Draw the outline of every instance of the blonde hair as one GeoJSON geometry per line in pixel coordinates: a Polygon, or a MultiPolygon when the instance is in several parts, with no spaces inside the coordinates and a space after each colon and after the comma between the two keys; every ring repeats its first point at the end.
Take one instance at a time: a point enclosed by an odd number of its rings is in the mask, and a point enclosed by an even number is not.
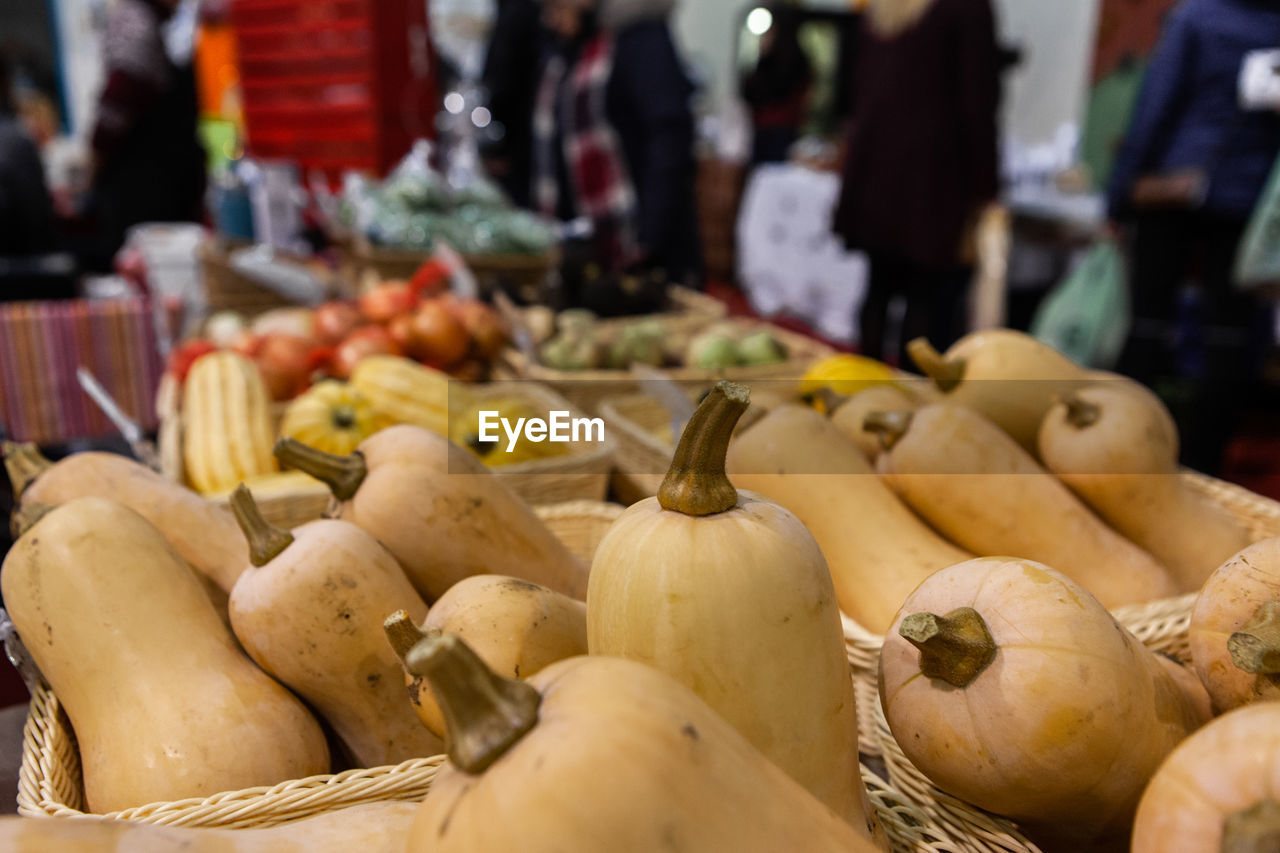
{"type": "Polygon", "coordinates": [[[906,30],[919,21],[932,5],[935,0],[869,0],[867,7],[868,20],[873,31],[882,36],[891,37],[896,36],[906,30]]]}

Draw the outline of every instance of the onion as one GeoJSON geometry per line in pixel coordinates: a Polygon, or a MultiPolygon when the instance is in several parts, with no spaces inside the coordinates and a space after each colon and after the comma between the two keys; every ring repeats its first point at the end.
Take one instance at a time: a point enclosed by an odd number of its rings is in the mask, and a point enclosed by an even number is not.
{"type": "Polygon", "coordinates": [[[294,335],[280,334],[263,335],[254,358],[270,394],[274,400],[288,400],[305,390],[309,383],[312,364],[313,343],[306,338],[294,335]]]}
{"type": "Polygon", "coordinates": [[[359,310],[352,304],[344,302],[328,302],[316,308],[313,314],[313,322],[317,339],[323,344],[337,344],[348,336],[364,322],[359,310]]]}
{"type": "Polygon", "coordinates": [[[341,379],[349,379],[357,364],[366,357],[374,355],[400,355],[404,352],[395,344],[387,330],[380,326],[368,326],[356,330],[339,345],[330,364],[330,373],[341,379]]]}
{"type": "Polygon", "coordinates": [[[465,327],[474,342],[476,352],[482,357],[490,359],[495,358],[506,344],[508,335],[506,325],[498,313],[487,305],[477,300],[463,300],[451,304],[452,311],[465,327]]]}
{"type": "Polygon", "coordinates": [[[369,320],[376,323],[386,323],[398,315],[411,313],[417,304],[417,300],[408,285],[403,282],[385,282],[364,293],[359,299],[359,310],[369,320]]]}
{"type": "Polygon", "coordinates": [[[466,357],[470,348],[471,340],[465,327],[444,304],[437,301],[429,301],[420,306],[411,321],[409,355],[431,366],[445,369],[458,363],[466,357]]]}

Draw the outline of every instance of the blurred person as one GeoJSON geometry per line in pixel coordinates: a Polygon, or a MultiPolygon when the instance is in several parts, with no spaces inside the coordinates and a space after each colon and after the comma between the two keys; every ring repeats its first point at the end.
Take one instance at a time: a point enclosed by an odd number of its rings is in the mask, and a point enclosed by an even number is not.
{"type": "Polygon", "coordinates": [[[760,57],[755,68],[742,78],[741,96],[751,110],[753,131],[752,165],[785,161],[791,147],[798,138],[806,118],[814,77],[812,65],[799,39],[799,19],[795,9],[785,6],[771,8],[772,25],[761,38],[760,57]]]}
{"type": "Polygon", "coordinates": [[[182,0],[117,0],[108,7],[102,46],[105,84],[99,100],[95,127],[92,134],[92,176],[88,214],[95,227],[94,239],[82,251],[84,265],[91,270],[107,272],[130,227],[145,222],[202,222],[206,156],[197,138],[198,100],[195,74],[189,55],[171,59],[165,29],[182,0]]]}
{"type": "Polygon", "coordinates": [[[1213,473],[1220,469],[1223,452],[1260,361],[1259,309],[1251,295],[1233,288],[1232,269],[1243,232],[1280,150],[1280,117],[1271,112],[1246,112],[1239,105],[1238,82],[1245,57],[1252,51],[1274,49],[1280,42],[1280,4],[1266,0],[1184,0],[1170,11],[1148,69],[1108,186],[1108,208],[1118,234],[1120,223],[1128,226],[1133,323],[1118,370],[1159,390],[1173,409],[1182,433],[1182,463],[1213,473]],[[1175,341],[1190,324],[1178,320],[1183,284],[1195,273],[1200,287],[1202,344],[1191,360],[1175,356],[1175,341]]]}
{"type": "Polygon", "coordinates": [[[54,204],[46,185],[44,168],[37,148],[22,121],[17,117],[10,67],[6,58],[0,55],[0,301],[63,298],[74,296],[74,288],[65,275],[51,275],[41,270],[41,262],[60,248],[54,204]]]}
{"type": "Polygon", "coordinates": [[[538,70],[545,34],[541,25],[539,0],[500,0],[487,54],[481,82],[488,94],[488,105],[495,125],[502,128],[501,137],[487,141],[482,150],[486,169],[502,186],[517,205],[528,208],[530,201],[532,118],[538,83],[538,70]]]}
{"type": "Polygon", "coordinates": [[[565,222],[583,216],[593,224],[593,259],[606,272],[657,268],[673,281],[689,281],[701,271],[693,190],[695,180],[694,127],[691,105],[693,87],[677,55],[667,21],[675,0],[542,0],[543,21],[555,37],[543,64],[534,112],[533,200],[536,208],[565,222]]]}
{"type": "Polygon", "coordinates": [[[964,333],[966,298],[973,274],[970,241],[979,216],[998,193],[997,117],[1003,56],[998,44],[991,0],[870,0],[863,19],[854,66],[850,129],[846,141],[842,188],[833,226],[849,248],[868,254],[871,275],[859,318],[862,352],[873,357],[906,365],[905,344],[922,335],[942,350],[964,333]],[[906,308],[895,352],[888,352],[887,333],[889,307],[895,296],[905,297],[906,308]]]}

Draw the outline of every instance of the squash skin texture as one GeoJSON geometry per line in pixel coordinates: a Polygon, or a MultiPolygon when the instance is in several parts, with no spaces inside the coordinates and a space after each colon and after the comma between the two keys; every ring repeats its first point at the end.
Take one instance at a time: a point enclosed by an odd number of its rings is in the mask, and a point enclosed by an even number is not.
{"type": "Polygon", "coordinates": [[[1206,582],[1193,607],[1189,632],[1190,646],[1196,672],[1212,697],[1215,710],[1222,713],[1252,702],[1280,700],[1280,676],[1248,673],[1235,666],[1228,649],[1228,637],[1246,626],[1264,604],[1280,600],[1280,536],[1251,545],[1225,562],[1206,582]]]}
{"type": "Polygon", "coordinates": [[[1104,524],[1066,487],[992,423],[975,412],[960,406],[945,404],[925,407],[915,412],[906,431],[876,463],[889,486],[940,533],[979,555],[1005,555],[1043,562],[1068,575],[1109,608],[1177,595],[1177,587],[1169,571],[1150,555],[1104,524]]]}
{"type": "Polygon", "coordinates": [[[1160,762],[1182,739],[1208,719],[1208,700],[1195,680],[1173,674],[1172,663],[1148,651],[1080,586],[1052,569],[1028,560],[983,557],[936,573],[909,598],[881,653],[880,691],[890,729],[910,760],[941,789],[980,807],[1019,821],[1033,835],[1081,844],[1124,833],[1145,784],[1160,762]],[[969,606],[983,617],[997,648],[995,659],[964,688],[955,688],[920,674],[920,652],[897,632],[902,619],[911,613],[946,613],[969,606]]]}
{"type": "Polygon", "coordinates": [[[417,803],[383,802],[346,808],[286,824],[260,829],[209,829],[183,828],[113,820],[0,817],[0,848],[14,853],[350,853],[353,849],[365,853],[403,853],[404,841],[418,809],[417,803]]]}
{"type": "MultiPolygon", "coordinates": [[[[528,678],[555,662],[588,653],[585,603],[523,580],[502,576],[482,575],[464,579],[456,584],[431,607],[421,628],[428,633],[452,634],[465,641],[492,670],[507,678],[528,678]]],[[[439,737],[445,737],[445,720],[425,678],[406,675],[410,698],[423,725],[439,737]]]]}
{"type": "Polygon", "coordinates": [[[659,850],[766,852],[803,849],[808,853],[874,853],[878,849],[757,752],[736,730],[685,688],[652,668],[618,658],[580,657],[555,664],[527,681],[543,694],[537,724],[481,775],[469,775],[448,764],[441,768],[411,830],[407,853],[470,853],[517,850],[523,853],[648,853],[659,850]]]}
{"type": "Polygon", "coordinates": [[[737,438],[728,449],[727,469],[733,484],[775,500],[797,516],[820,545],[828,566],[842,611],[871,632],[884,633],[903,601],[932,572],[972,557],[970,553],[950,543],[920,521],[876,475],[869,462],[830,421],[808,408],[793,405],[776,408],[737,438]]]}
{"type": "Polygon", "coordinates": [[[267,673],[298,693],[332,725],[361,767],[378,767],[443,753],[443,742],[422,726],[404,696],[400,662],[382,634],[382,619],[398,606],[420,621],[428,610],[387,550],[361,529],[342,521],[320,520],[302,525],[291,532],[295,540],[265,566],[248,568],[229,598],[232,627],[251,658],[267,673]]]}
{"type": "Polygon", "coordinates": [[[588,567],[562,544],[524,502],[468,452],[449,443],[447,439],[417,426],[394,426],[373,435],[360,446],[369,471],[353,498],[340,504],[336,517],[359,526],[374,536],[392,553],[424,600],[436,601],[456,582],[476,574],[500,574],[524,578],[579,600],[585,599],[588,567]]]}
{"type": "Polygon", "coordinates": [[[856,709],[834,590],[821,551],[797,517],[777,504],[751,492],[740,492],[736,508],[701,518],[663,509],[655,497],[636,503],[618,518],[598,547],[592,567],[587,610],[588,645],[592,655],[616,656],[647,664],[675,678],[723,716],[759,750],[854,827],[865,828],[870,810],[858,771],[856,709]]]}
{"type": "Polygon", "coordinates": [[[1073,426],[1067,401],[1053,405],[1040,428],[1039,448],[1046,467],[1119,532],[1151,554],[1170,570],[1182,592],[1198,591],[1216,567],[1249,544],[1252,536],[1222,506],[1188,489],[1182,481],[1177,461],[1179,441],[1176,426],[1160,399],[1137,383],[1124,380],[1087,385],[1071,395],[1071,402],[1086,407],[1097,420],[1083,427],[1073,426]]]}
{"type": "MultiPolygon", "coordinates": [[[[1269,800],[1274,805],[1280,788],[1280,703],[1263,702],[1228,712],[1200,729],[1177,747],[1160,766],[1144,792],[1135,817],[1131,853],[1220,853],[1226,817],[1269,800]]],[[[1241,849],[1271,849],[1275,847],[1258,847],[1241,849]]]]}
{"type": "Polygon", "coordinates": [[[229,593],[241,573],[248,564],[248,549],[230,512],[127,457],[104,452],[83,452],[64,458],[39,475],[20,496],[22,504],[61,505],[77,498],[94,497],[116,501],[139,513],[162,532],[173,547],[195,570],[215,582],[225,593],[229,593]]]}
{"type": "Polygon", "coordinates": [[[329,757],[322,730],[304,706],[245,657],[209,602],[195,575],[154,526],[128,508],[99,498],[81,498],[54,509],[17,542],[4,563],[0,584],[14,626],[67,712],[79,742],[87,802],[91,811],[103,813],[153,802],[205,796],[329,772],[329,757]]]}

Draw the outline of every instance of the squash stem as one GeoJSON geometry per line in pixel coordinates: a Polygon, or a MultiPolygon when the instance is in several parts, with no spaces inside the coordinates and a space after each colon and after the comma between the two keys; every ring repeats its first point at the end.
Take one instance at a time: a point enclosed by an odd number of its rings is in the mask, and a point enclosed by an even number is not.
{"type": "Polygon", "coordinates": [[[362,454],[357,451],[344,457],[324,452],[291,438],[285,437],[277,441],[273,453],[283,466],[299,470],[327,484],[336,498],[343,502],[353,497],[368,474],[367,464],[362,454]]]}
{"type": "Polygon", "coordinates": [[[888,412],[870,412],[863,418],[863,430],[877,435],[884,450],[891,450],[908,431],[912,422],[914,413],[910,411],[890,411],[888,412]]]}
{"type": "Polygon", "coordinates": [[[405,610],[398,610],[384,621],[383,629],[388,641],[402,665],[410,651],[420,642],[429,636],[416,625],[405,610]]]}
{"type": "Polygon", "coordinates": [[[721,380],[704,399],[695,411],[682,433],[671,464],[658,492],[658,502],[665,509],[693,516],[708,516],[732,509],[738,502],[738,493],[728,478],[725,466],[727,450],[736,424],[749,405],[749,390],[744,386],[721,380]]]}
{"type": "Polygon", "coordinates": [[[1280,673],[1280,601],[1271,600],[1260,605],[1252,620],[1230,636],[1227,642],[1228,650],[1235,666],[1245,672],[1258,675],[1272,675],[1280,673]]]}
{"type": "Polygon", "coordinates": [[[47,514],[56,507],[50,505],[36,502],[27,501],[21,503],[13,512],[10,519],[10,530],[13,540],[18,539],[28,531],[47,514]]]}
{"type": "Polygon", "coordinates": [[[1222,839],[1220,853],[1272,853],[1280,848],[1280,804],[1273,799],[1264,799],[1247,809],[1228,815],[1224,822],[1222,839]]]}
{"type": "Polygon", "coordinates": [[[53,463],[42,455],[34,443],[18,443],[6,440],[0,443],[0,455],[3,455],[4,463],[11,485],[13,495],[18,498],[28,486],[43,473],[54,465],[53,463]]]}
{"type": "Polygon", "coordinates": [[[234,515],[249,544],[250,560],[255,567],[262,567],[278,556],[295,541],[292,534],[271,525],[266,521],[247,487],[242,482],[230,496],[230,505],[234,515]]]}
{"type": "Polygon", "coordinates": [[[822,412],[829,417],[842,405],[849,400],[850,395],[841,394],[830,387],[824,386],[817,389],[814,393],[815,399],[821,403],[822,412]]]}
{"type": "Polygon", "coordinates": [[[480,774],[495,762],[537,723],[541,696],[535,688],[521,681],[504,678],[495,673],[459,638],[448,634],[427,637],[416,644],[406,656],[405,666],[409,674],[426,678],[445,718],[446,726],[446,752],[454,766],[466,773],[480,774]]]}
{"type": "Polygon", "coordinates": [[[965,361],[958,359],[948,359],[936,350],[924,337],[911,340],[907,345],[907,354],[921,371],[932,380],[941,392],[947,393],[955,389],[963,379],[966,367],[965,361]]]}
{"type": "Polygon", "coordinates": [[[1101,416],[1101,410],[1098,405],[1082,399],[1077,395],[1073,393],[1062,396],[1061,401],[1066,408],[1066,421],[1072,427],[1083,430],[1096,424],[1101,416]]]}
{"type": "Polygon", "coordinates": [[[974,608],[963,607],[943,616],[927,613],[915,613],[904,618],[898,632],[920,651],[920,670],[927,677],[941,680],[955,687],[964,688],[994,660],[997,647],[981,615],[974,608]]]}

